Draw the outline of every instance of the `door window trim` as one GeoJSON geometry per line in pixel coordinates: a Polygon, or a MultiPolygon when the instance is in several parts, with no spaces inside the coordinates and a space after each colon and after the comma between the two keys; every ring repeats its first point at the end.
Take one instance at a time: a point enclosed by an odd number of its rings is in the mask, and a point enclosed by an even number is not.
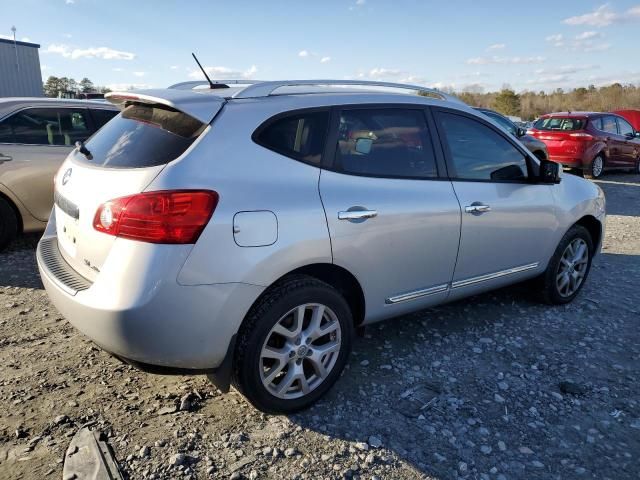
{"type": "Polygon", "coordinates": [[[438,106],[428,107],[432,112],[438,133],[438,138],[445,158],[449,180],[459,182],[470,182],[512,184],[536,184],[535,180],[539,166],[533,158],[530,152],[514,142],[509,133],[498,128],[479,116],[460,110],[438,106]],[[458,115],[482,124],[500,136],[508,143],[523,155],[527,166],[527,178],[522,180],[465,179],[454,176],[449,172],[456,172],[452,156],[441,121],[439,117],[439,113],[458,115]]]}
{"type": "MultiPolygon", "coordinates": [[[[32,109],[42,109],[57,110],[61,109],[84,110],[88,128],[89,128],[89,134],[87,137],[87,141],[96,131],[95,124],[87,106],[53,106],[47,105],[43,106],[35,105],[29,105],[9,113],[0,120],[1,123],[22,112],[32,109]]],[[[73,148],[75,145],[57,145],[34,143],[3,142],[0,142],[0,145],[30,146],[45,147],[52,147],[73,148]]],[[[106,111],[110,109],[102,109],[106,111]]]]}
{"type": "Polygon", "coordinates": [[[439,140],[437,136],[436,126],[430,116],[426,105],[411,103],[358,103],[356,104],[343,104],[332,106],[331,111],[329,133],[327,138],[326,147],[323,156],[322,169],[334,172],[355,177],[376,178],[382,178],[400,180],[414,180],[422,181],[426,180],[435,181],[448,181],[444,158],[438,146],[439,140]],[[335,165],[335,156],[337,148],[340,113],[345,110],[381,110],[389,109],[417,110],[422,111],[429,135],[435,161],[436,171],[436,176],[424,177],[419,176],[413,177],[404,176],[386,175],[367,174],[348,172],[340,168],[335,165]]]}

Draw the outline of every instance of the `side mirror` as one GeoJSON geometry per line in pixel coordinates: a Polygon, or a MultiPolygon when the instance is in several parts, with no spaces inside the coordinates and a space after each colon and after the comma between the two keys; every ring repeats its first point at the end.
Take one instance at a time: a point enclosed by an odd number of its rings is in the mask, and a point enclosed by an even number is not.
{"type": "Polygon", "coordinates": [[[542,183],[555,184],[560,183],[560,164],[549,160],[540,160],[540,166],[539,181],[542,183]]]}
{"type": "Polygon", "coordinates": [[[625,138],[629,139],[633,139],[637,137],[638,136],[637,133],[639,132],[631,132],[626,134],[625,133],[625,138]]]}
{"type": "Polygon", "coordinates": [[[356,141],[355,146],[355,150],[356,152],[361,154],[368,155],[370,152],[373,144],[373,140],[369,138],[357,138],[356,141]]]}
{"type": "Polygon", "coordinates": [[[526,130],[524,128],[520,127],[518,127],[517,130],[517,137],[522,137],[526,135],[526,130]]]}
{"type": "Polygon", "coordinates": [[[635,133],[635,137],[638,138],[640,138],[640,131],[636,131],[635,133]]]}

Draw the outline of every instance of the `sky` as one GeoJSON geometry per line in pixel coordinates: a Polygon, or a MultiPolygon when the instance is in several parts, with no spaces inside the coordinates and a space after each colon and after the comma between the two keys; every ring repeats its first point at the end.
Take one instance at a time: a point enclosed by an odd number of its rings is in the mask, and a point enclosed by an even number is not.
{"type": "Polygon", "coordinates": [[[0,37],[9,37],[15,24],[17,39],[40,44],[40,60],[44,81],[50,75],[89,79],[112,89],[165,87],[177,82],[203,78],[190,54],[195,51],[212,78],[281,79],[365,79],[408,83],[464,91],[489,92],[508,86],[518,91],[568,89],[591,84],[598,86],[619,82],[640,85],[640,0],[591,1],[461,0],[438,1],[398,0],[201,1],[47,0],[0,0],[0,37]]]}

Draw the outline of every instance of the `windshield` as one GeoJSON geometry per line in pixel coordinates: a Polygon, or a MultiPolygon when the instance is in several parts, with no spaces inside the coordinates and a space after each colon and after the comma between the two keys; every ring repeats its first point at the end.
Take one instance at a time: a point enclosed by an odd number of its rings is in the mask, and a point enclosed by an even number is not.
{"type": "Polygon", "coordinates": [[[582,130],[586,123],[586,119],[567,117],[548,117],[537,120],[534,124],[534,128],[541,130],[548,130],[569,131],[582,130]]]}
{"type": "Polygon", "coordinates": [[[93,157],[87,162],[104,167],[123,168],[136,168],[154,166],[167,163],[179,157],[195,140],[202,132],[206,125],[190,116],[165,106],[157,105],[133,104],[128,106],[118,115],[97,132],[85,145],[93,157]]]}

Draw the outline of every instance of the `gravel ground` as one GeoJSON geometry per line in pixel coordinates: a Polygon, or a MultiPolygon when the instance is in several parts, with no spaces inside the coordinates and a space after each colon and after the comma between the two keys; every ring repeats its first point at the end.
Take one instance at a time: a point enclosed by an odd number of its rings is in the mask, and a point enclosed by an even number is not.
{"type": "Polygon", "coordinates": [[[640,175],[607,175],[600,183],[607,195],[609,217],[603,252],[597,259],[585,288],[574,304],[553,308],[538,304],[523,284],[372,326],[358,342],[344,375],[325,400],[304,413],[290,416],[266,416],[256,411],[235,392],[223,396],[202,377],[154,377],[124,365],[98,349],[66,323],[49,302],[39,280],[33,255],[38,236],[24,237],[0,258],[0,478],[24,479],[61,478],[65,448],[79,427],[86,424],[107,435],[127,478],[245,478],[478,479],[635,479],[640,477],[640,359],[638,287],[640,280],[640,175]]]}

